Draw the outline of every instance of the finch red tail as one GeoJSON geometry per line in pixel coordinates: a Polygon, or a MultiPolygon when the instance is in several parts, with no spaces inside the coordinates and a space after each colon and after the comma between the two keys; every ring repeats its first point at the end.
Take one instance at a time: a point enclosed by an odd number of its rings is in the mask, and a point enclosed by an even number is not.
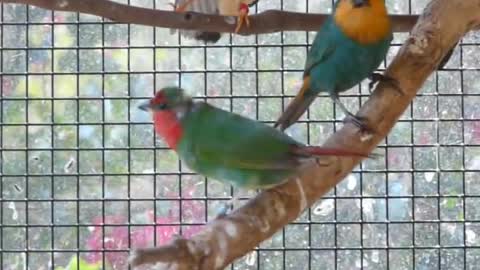
{"type": "Polygon", "coordinates": [[[317,146],[303,146],[305,147],[300,147],[295,150],[295,153],[298,154],[306,156],[316,157],[325,156],[343,156],[347,157],[349,156],[354,157],[358,157],[377,158],[382,155],[373,153],[371,154],[353,151],[339,148],[328,148],[317,146]]]}

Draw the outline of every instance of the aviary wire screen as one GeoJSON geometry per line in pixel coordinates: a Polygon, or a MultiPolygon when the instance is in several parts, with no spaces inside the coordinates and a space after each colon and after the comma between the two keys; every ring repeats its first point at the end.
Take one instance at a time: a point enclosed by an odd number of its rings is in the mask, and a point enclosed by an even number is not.
{"type": "MultiPolygon", "coordinates": [[[[180,85],[196,98],[203,99],[219,107],[272,124],[300,86],[307,50],[316,33],[290,32],[245,36],[224,34],[218,43],[209,45],[182,38],[168,29],[108,22],[98,17],[78,13],[56,12],[19,4],[1,4],[1,35],[1,103],[0,114],[1,172],[0,261],[3,270],[32,269],[126,269],[129,249],[167,243],[175,234],[191,235],[197,232],[236,191],[228,185],[204,178],[189,171],[154,133],[150,115],[138,109],[137,105],[165,85],[180,85]]],[[[367,160],[323,199],[248,255],[232,264],[232,269],[478,269],[480,262],[480,72],[480,37],[479,32],[467,35],[457,47],[445,69],[434,73],[381,146],[386,149],[384,157],[377,160],[367,160]]],[[[308,112],[288,133],[299,141],[318,146],[342,124],[343,113],[325,96],[317,99],[308,112]]],[[[330,13],[332,0],[261,0],[251,12],[275,9],[303,12],[330,13]]],[[[340,96],[354,113],[369,96],[367,80],[340,96]]],[[[419,14],[428,1],[386,0],[391,14],[419,14]]],[[[131,5],[170,10],[167,1],[131,0],[131,5]]],[[[396,33],[386,61],[388,65],[408,33],[396,33]]]]}

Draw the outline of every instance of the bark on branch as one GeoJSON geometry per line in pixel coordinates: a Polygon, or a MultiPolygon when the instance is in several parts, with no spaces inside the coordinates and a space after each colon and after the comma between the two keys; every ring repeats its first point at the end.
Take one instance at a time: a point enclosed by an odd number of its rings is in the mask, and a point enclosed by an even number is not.
{"type": "MultiPolygon", "coordinates": [[[[8,3],[25,4],[51,10],[77,12],[100,16],[121,23],[128,23],[159,27],[192,30],[199,30],[212,32],[233,33],[235,29],[235,21],[229,20],[227,16],[209,15],[191,12],[182,14],[171,11],[160,10],[137,7],[106,0],[0,0],[0,2],[8,3]]],[[[243,27],[239,35],[247,35],[269,33],[281,31],[317,31],[327,16],[326,14],[311,14],[273,10],[269,10],[255,15],[250,16],[251,28],[243,27]]],[[[392,15],[394,32],[409,32],[418,19],[418,15],[392,15]]]]}
{"type": "MultiPolygon", "coordinates": [[[[284,226],[298,217],[300,213],[339,183],[362,160],[353,158],[331,159],[330,165],[319,167],[315,164],[308,165],[298,177],[277,188],[263,192],[227,217],[215,220],[208,224],[202,232],[191,239],[176,239],[170,245],[154,248],[137,250],[132,253],[131,264],[135,266],[150,263],[163,263],[166,269],[192,270],[222,269],[236,259],[244,255],[284,226]]],[[[415,95],[449,49],[468,31],[480,26],[480,0],[434,0],[428,5],[412,33],[386,71],[389,76],[397,79],[405,95],[400,95],[387,85],[381,83],[360,110],[359,115],[366,117],[372,126],[376,127],[377,133],[369,138],[362,137],[355,126],[348,124],[329,138],[325,145],[329,147],[345,147],[364,152],[372,151],[381,140],[383,140],[413,99],[415,95]]]]}

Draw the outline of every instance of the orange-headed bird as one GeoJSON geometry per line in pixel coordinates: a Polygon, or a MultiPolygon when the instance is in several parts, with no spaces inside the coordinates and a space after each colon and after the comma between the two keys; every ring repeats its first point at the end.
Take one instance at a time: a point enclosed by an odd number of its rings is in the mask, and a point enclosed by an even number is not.
{"type": "Polygon", "coordinates": [[[383,75],[374,72],[387,54],[392,38],[391,22],[387,12],[384,0],[338,0],[335,5],[333,12],[321,27],[307,56],[303,78],[303,84],[297,95],[274,125],[284,130],[296,122],[304,113],[320,92],[326,92],[346,115],[351,117],[358,126],[365,128],[363,121],[351,114],[339,100],[338,93],[348,90],[371,75],[374,81],[385,80],[394,83],[395,89],[401,91],[394,80],[383,75]]]}

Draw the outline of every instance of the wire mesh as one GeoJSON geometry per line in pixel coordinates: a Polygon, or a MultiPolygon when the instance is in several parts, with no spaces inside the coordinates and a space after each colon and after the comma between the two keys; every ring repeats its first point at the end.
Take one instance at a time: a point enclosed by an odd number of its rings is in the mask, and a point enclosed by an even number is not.
{"type": "MultiPolygon", "coordinates": [[[[188,170],[162,141],[155,139],[150,116],[136,109],[136,104],[153,95],[155,89],[168,85],[180,85],[197,98],[206,100],[215,105],[271,124],[298,89],[308,46],[316,33],[290,32],[246,37],[226,35],[216,44],[206,46],[170,33],[168,29],[113,23],[90,15],[50,11],[13,4],[1,4],[1,93],[0,126],[1,161],[0,265],[5,269],[124,269],[130,248],[164,244],[176,234],[192,235],[214,216],[218,207],[238,191],[227,185],[205,179],[188,170]]],[[[297,219],[249,254],[232,265],[232,269],[477,269],[480,262],[480,132],[479,35],[472,32],[459,44],[446,68],[433,74],[383,144],[385,160],[367,160],[331,192],[297,219]]],[[[343,117],[328,98],[319,97],[301,121],[288,131],[295,139],[319,145],[341,124],[343,117]]],[[[330,12],[333,1],[284,1],[261,0],[254,10],[281,9],[308,12],[330,12]]],[[[389,0],[390,14],[419,14],[428,1],[389,0]]],[[[350,109],[355,109],[368,98],[369,92],[365,82],[340,96],[350,109]]],[[[130,4],[151,8],[168,9],[164,1],[138,0],[130,4]]],[[[390,62],[407,34],[396,34],[386,62],[390,62]]]]}

